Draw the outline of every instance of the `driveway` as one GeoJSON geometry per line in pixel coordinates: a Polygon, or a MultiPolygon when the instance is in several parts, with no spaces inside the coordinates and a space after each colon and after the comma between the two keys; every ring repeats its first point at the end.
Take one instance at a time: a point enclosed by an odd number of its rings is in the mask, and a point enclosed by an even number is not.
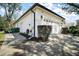
{"type": "Polygon", "coordinates": [[[12,33],[14,34],[11,33],[9,34],[5,34],[5,39],[0,49],[0,55],[3,56],[13,54],[15,52],[21,52],[23,50],[17,49],[16,49],[9,45],[15,44],[16,46],[16,43],[19,43],[25,40],[26,40],[26,38],[22,36],[18,33],[12,33]]]}
{"type": "MultiPolygon", "coordinates": [[[[15,56],[63,56],[61,55],[66,56],[74,56],[72,55],[76,56],[74,55],[79,55],[79,37],[74,36],[70,35],[62,35],[64,34],[56,35],[52,35],[49,37],[49,41],[45,42],[41,42],[40,40],[40,42],[32,41],[27,41],[27,39],[19,34],[18,33],[16,34],[10,34],[14,36],[15,37],[11,39],[10,42],[9,42],[5,44],[3,44],[0,55],[1,55],[5,56],[3,55],[12,56],[10,55],[15,56]]],[[[7,42],[6,40],[5,42],[7,42]]]]}

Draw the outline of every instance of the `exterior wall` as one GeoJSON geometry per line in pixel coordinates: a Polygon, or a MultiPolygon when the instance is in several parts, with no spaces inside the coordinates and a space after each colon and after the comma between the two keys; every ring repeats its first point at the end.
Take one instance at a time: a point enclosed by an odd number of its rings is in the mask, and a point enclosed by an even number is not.
{"type": "Polygon", "coordinates": [[[37,8],[33,10],[36,12],[35,17],[36,15],[35,21],[36,19],[36,23],[35,28],[36,26],[35,30],[36,32],[35,33],[36,35],[34,36],[38,37],[38,30],[37,26],[40,25],[51,25],[52,26],[52,30],[51,34],[59,34],[61,31],[63,21],[62,23],[62,20],[64,20],[56,15],[52,14],[45,10],[39,7],[35,7],[37,8]],[[41,17],[42,15],[42,19],[41,17]],[[56,28],[56,29],[55,30],[55,28],[56,28]]]}
{"type": "MultiPolygon", "coordinates": [[[[51,34],[59,34],[61,31],[63,21],[61,20],[64,20],[60,17],[51,13],[44,9],[36,6],[33,10],[35,13],[35,36],[38,37],[38,25],[51,25],[52,26],[52,30],[51,34]]],[[[20,32],[25,33],[27,29],[31,29],[32,31],[31,35],[34,36],[34,14],[30,11],[25,15],[24,15],[16,25],[15,27],[19,27],[20,28],[20,32]],[[30,27],[29,25],[30,23],[30,27]]]]}
{"type": "Polygon", "coordinates": [[[20,21],[15,25],[20,28],[20,32],[22,33],[26,33],[26,31],[27,29],[32,30],[32,34],[30,31],[30,35],[32,35],[33,37],[34,31],[34,27],[33,29],[34,25],[34,21],[33,23],[34,19],[34,14],[30,11],[31,12],[27,12],[29,13],[25,15],[21,18],[21,21],[20,21]]]}

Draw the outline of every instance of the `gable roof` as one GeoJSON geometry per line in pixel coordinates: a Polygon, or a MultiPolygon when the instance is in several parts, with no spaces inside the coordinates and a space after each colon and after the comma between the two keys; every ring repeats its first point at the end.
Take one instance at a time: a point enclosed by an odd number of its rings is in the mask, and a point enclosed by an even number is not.
{"type": "Polygon", "coordinates": [[[32,7],[27,10],[17,21],[16,20],[14,24],[18,22],[22,17],[35,7],[38,6],[54,14],[64,19],[66,19],[52,11],[47,8],[43,6],[38,3],[35,3],[32,7]]]}

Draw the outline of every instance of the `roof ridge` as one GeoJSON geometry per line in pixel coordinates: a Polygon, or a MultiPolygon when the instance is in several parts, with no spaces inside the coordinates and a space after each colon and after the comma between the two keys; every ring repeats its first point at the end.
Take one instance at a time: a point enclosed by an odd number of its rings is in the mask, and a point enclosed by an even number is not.
{"type": "Polygon", "coordinates": [[[22,17],[17,18],[19,19],[15,21],[14,24],[18,22],[20,18],[22,18],[25,14],[31,10],[36,6],[38,6],[45,9],[54,14],[64,19],[66,18],[64,18],[51,10],[42,5],[38,3],[34,3],[25,13],[22,13],[24,14],[20,16],[22,17]]]}

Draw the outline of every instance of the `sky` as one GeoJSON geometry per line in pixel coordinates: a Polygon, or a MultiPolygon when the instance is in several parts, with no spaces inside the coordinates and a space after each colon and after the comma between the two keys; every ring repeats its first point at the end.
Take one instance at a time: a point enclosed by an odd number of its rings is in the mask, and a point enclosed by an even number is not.
{"type": "MultiPolygon", "coordinates": [[[[56,3],[39,3],[42,5],[56,13],[65,18],[67,22],[74,22],[74,21],[79,19],[78,15],[73,14],[75,13],[69,14],[65,14],[67,13],[58,7],[62,7],[58,4],[56,3]]],[[[24,3],[20,5],[22,6],[22,8],[20,12],[16,12],[18,13],[18,17],[16,18],[18,18],[26,11],[35,3],[24,3]]],[[[0,14],[3,15],[4,15],[5,12],[3,8],[0,8],[0,14]]]]}

